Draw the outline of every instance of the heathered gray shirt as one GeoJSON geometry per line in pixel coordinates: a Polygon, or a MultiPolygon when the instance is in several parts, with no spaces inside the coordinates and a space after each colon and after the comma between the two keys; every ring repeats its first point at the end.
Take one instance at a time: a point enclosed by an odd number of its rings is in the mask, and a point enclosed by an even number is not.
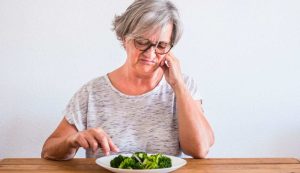
{"type": "MultiPolygon", "coordinates": [[[[91,128],[101,127],[112,139],[115,145],[122,151],[143,151],[149,153],[160,153],[177,156],[181,155],[181,150],[179,145],[175,95],[171,87],[163,77],[160,82],[154,89],[144,94],[136,96],[132,96],[124,94],[115,88],[110,81],[106,74],[93,80],[84,85],[72,98],[64,111],[64,115],[69,123],[75,125],[79,132],[91,128]]],[[[200,100],[200,96],[196,84],[192,78],[184,75],[185,83],[191,94],[195,100],[200,100]]],[[[86,157],[100,157],[104,155],[100,152],[94,155],[90,150],[86,150],[86,157]]]]}

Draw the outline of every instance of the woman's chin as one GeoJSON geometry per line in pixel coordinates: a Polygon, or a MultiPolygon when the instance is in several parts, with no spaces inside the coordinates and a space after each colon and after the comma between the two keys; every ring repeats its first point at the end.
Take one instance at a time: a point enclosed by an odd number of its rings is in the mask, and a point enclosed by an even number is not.
{"type": "Polygon", "coordinates": [[[153,73],[158,69],[154,67],[156,66],[145,66],[147,67],[143,66],[145,67],[140,67],[138,70],[138,72],[142,75],[147,75],[145,76],[153,75],[153,73]]]}
{"type": "Polygon", "coordinates": [[[157,67],[159,67],[158,64],[153,64],[149,65],[149,64],[146,65],[142,63],[138,63],[140,64],[136,64],[134,68],[137,73],[142,76],[147,76],[151,77],[156,71],[157,73],[157,70],[161,69],[157,67]]]}

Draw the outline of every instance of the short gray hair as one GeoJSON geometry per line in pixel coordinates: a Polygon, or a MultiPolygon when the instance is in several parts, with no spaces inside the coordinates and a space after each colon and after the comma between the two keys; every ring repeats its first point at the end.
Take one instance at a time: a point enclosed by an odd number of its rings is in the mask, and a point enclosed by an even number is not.
{"type": "Polygon", "coordinates": [[[135,0],[126,10],[123,14],[119,16],[115,16],[113,23],[113,29],[116,33],[118,39],[122,44],[126,37],[138,37],[144,34],[153,33],[171,23],[173,24],[173,27],[171,39],[171,43],[174,45],[178,42],[182,34],[183,30],[182,23],[180,19],[178,10],[173,3],[168,0],[135,0]]]}

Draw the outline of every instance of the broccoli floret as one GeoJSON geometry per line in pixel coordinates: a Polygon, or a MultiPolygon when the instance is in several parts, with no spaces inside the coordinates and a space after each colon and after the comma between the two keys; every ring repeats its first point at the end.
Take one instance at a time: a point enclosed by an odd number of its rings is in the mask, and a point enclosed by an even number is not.
{"type": "Polygon", "coordinates": [[[162,156],[163,155],[159,153],[155,155],[154,156],[153,154],[155,163],[157,163],[158,165],[159,160],[162,156]]]}
{"type": "Polygon", "coordinates": [[[171,159],[159,153],[159,154],[148,156],[147,161],[144,162],[146,166],[145,167],[145,168],[150,169],[167,168],[171,167],[172,166],[171,159]]]}
{"type": "Polygon", "coordinates": [[[158,164],[158,159],[160,156],[160,154],[155,154],[157,155],[153,155],[147,156],[148,157],[144,160],[143,165],[144,163],[144,168],[147,169],[155,169],[159,168],[157,162],[158,164]]]}
{"type": "Polygon", "coordinates": [[[157,169],[158,167],[157,163],[153,161],[153,158],[149,158],[149,157],[145,159],[143,163],[144,167],[144,169],[157,169]]]}
{"type": "Polygon", "coordinates": [[[146,157],[147,159],[147,153],[143,152],[135,152],[132,157],[133,158],[137,161],[138,161],[134,156],[134,155],[139,158],[142,163],[146,157]]]}
{"type": "Polygon", "coordinates": [[[118,168],[119,166],[127,157],[125,157],[121,155],[120,155],[116,157],[112,160],[110,162],[111,167],[118,168]]]}
{"type": "Polygon", "coordinates": [[[161,168],[167,168],[172,167],[172,163],[170,158],[165,156],[161,156],[159,159],[158,163],[158,167],[161,168]]]}
{"type": "Polygon", "coordinates": [[[134,159],[130,158],[126,158],[119,166],[119,168],[124,169],[142,169],[142,164],[138,162],[137,163],[134,159]]]}
{"type": "Polygon", "coordinates": [[[144,165],[142,163],[138,162],[136,162],[136,163],[133,167],[133,169],[144,169],[144,165]]]}

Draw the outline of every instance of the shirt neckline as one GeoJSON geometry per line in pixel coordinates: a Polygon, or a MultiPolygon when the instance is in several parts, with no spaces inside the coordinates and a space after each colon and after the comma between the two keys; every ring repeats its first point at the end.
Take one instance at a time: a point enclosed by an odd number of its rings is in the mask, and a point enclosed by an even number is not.
{"type": "Polygon", "coordinates": [[[157,85],[151,90],[143,94],[139,95],[129,95],[122,92],[113,86],[112,82],[111,81],[108,76],[108,75],[107,73],[104,77],[107,83],[111,88],[111,89],[117,93],[121,96],[129,98],[138,98],[147,96],[153,93],[158,90],[161,85],[162,85],[165,80],[164,74],[163,76],[157,85]]]}

